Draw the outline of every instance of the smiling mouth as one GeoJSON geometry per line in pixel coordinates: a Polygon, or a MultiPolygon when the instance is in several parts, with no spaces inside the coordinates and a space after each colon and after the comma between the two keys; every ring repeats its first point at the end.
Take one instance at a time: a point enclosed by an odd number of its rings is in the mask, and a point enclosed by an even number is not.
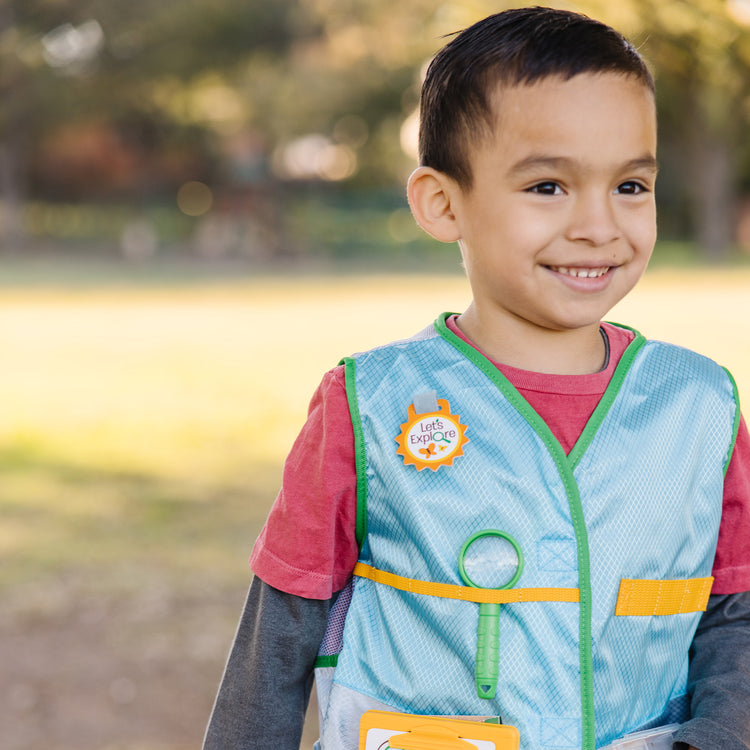
{"type": "Polygon", "coordinates": [[[612,267],[601,267],[589,268],[575,267],[553,266],[548,266],[549,269],[558,273],[576,278],[598,278],[604,276],[612,267]]]}

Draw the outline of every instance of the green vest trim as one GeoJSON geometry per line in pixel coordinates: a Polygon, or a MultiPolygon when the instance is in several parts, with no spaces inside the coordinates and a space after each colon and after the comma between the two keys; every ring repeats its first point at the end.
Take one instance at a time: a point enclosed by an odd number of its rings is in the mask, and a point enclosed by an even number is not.
{"type": "Polygon", "coordinates": [[[726,475],[736,442],[741,418],[741,413],[738,387],[734,378],[727,368],[722,368],[726,373],[732,385],[736,407],[734,421],[731,445],[730,446],[724,466],[724,477],[726,475]]]}
{"type": "Polygon", "coordinates": [[[367,481],[366,468],[367,460],[364,435],[362,428],[356,392],[356,363],[354,358],[348,357],[342,360],[345,370],[345,381],[347,397],[354,434],[355,448],[356,492],[356,519],[355,536],[360,550],[365,539],[367,528],[367,481]]]}
{"type": "Polygon", "coordinates": [[[323,668],[336,667],[338,662],[338,654],[332,654],[334,655],[318,656],[313,664],[315,669],[323,668]]]}

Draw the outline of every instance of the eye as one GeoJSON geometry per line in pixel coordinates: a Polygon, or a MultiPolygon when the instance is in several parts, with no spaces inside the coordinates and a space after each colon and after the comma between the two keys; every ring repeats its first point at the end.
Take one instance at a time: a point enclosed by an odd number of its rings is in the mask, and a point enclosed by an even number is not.
{"type": "Polygon", "coordinates": [[[548,196],[554,196],[563,194],[563,191],[559,184],[553,181],[545,181],[536,184],[527,189],[526,192],[548,196]]]}
{"type": "Polygon", "coordinates": [[[638,195],[645,192],[650,192],[649,188],[637,181],[630,180],[632,181],[627,181],[619,185],[616,189],[617,193],[625,195],[638,195]]]}

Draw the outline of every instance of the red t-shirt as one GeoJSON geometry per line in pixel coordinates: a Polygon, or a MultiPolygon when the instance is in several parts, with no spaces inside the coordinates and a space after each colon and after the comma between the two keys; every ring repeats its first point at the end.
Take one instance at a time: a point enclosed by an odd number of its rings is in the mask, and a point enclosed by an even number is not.
{"type": "MultiPolygon", "coordinates": [[[[358,548],[355,536],[356,506],[356,482],[354,438],[345,387],[343,367],[338,367],[326,373],[311,402],[307,421],[294,444],[285,464],[281,490],[252,552],[250,563],[255,574],[268,584],[285,592],[313,599],[327,599],[346,584],[358,557],[358,548]]],[[[603,327],[608,337],[610,354],[607,366],[599,372],[588,375],[551,375],[527,371],[494,363],[547,424],[567,454],[572,449],[607,387],[621,356],[633,338],[631,331],[604,323],[603,327]]],[[[750,468],[750,436],[743,418],[725,480],[722,518],[713,572],[715,579],[712,594],[732,594],[750,590],[750,468]]],[[[452,331],[468,342],[451,317],[447,323],[452,331]]]]}

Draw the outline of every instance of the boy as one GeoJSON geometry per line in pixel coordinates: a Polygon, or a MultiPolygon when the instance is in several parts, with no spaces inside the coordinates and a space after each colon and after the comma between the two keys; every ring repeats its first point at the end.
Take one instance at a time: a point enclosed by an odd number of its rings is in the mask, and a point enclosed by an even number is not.
{"type": "Polygon", "coordinates": [[[315,664],[323,750],[356,749],[360,717],[368,709],[463,717],[495,716],[519,729],[522,750],[601,748],[629,732],[681,721],[677,746],[713,750],[750,748],[750,490],[747,435],[732,380],[719,366],[697,355],[600,321],[643,275],[655,242],[656,123],[652,79],[638,53],[612,29],[577,14],[540,7],[498,13],[461,33],[434,58],[423,87],[420,137],[421,165],[409,180],[409,202],[419,225],[438,239],[459,244],[474,299],[463,315],[446,315],[416,337],[355,356],[326,376],[311,404],[309,418],[285,465],[284,485],[250,559],[256,574],[206,736],[205,748],[297,748],[315,664]],[[496,673],[483,674],[478,664],[476,585],[501,589],[496,673]],[[489,559],[511,562],[505,580],[482,582],[468,557],[476,537],[490,545],[489,559]],[[512,542],[514,552],[491,550],[497,540],[512,542]]]}

